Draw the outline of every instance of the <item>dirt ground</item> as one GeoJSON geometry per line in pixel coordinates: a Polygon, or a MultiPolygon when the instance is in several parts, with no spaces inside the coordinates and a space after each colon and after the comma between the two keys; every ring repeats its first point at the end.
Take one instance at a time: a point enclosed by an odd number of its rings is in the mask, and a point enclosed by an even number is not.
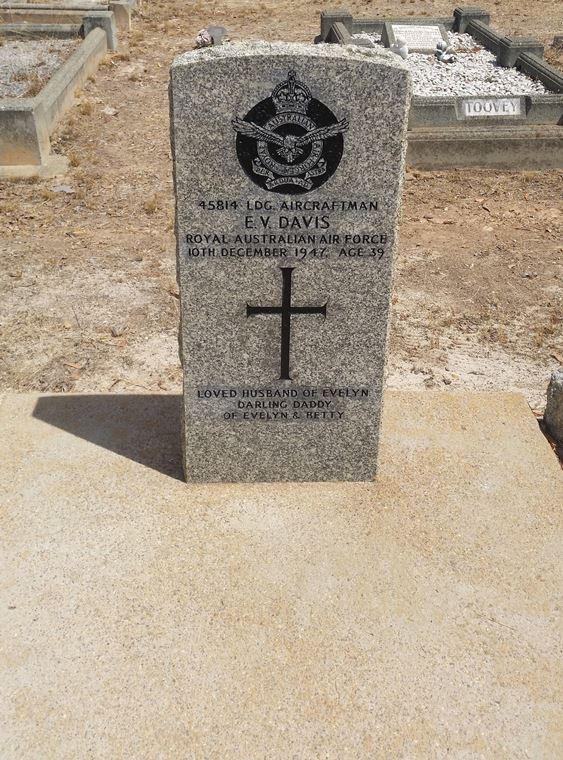
{"type": "MultiPolygon", "coordinates": [[[[192,47],[197,30],[211,23],[227,26],[230,39],[311,40],[318,34],[320,10],[338,4],[309,0],[229,0],[222,2],[144,1],[128,35],[121,33],[121,52],[108,56],[57,130],[52,149],[71,158],[68,176],[51,180],[7,182],[0,185],[0,389],[11,390],[125,392],[181,389],[176,337],[178,318],[167,85],[169,65],[174,56],[192,47]]],[[[561,327],[563,264],[561,226],[562,172],[499,173],[490,171],[408,172],[405,187],[393,311],[388,384],[393,387],[520,390],[535,410],[543,408],[549,374],[563,359],[561,327]]],[[[498,0],[490,4],[493,25],[506,33],[534,35],[548,45],[563,22],[561,0],[498,0]]],[[[449,15],[455,4],[452,0],[390,2],[344,2],[357,15],[449,15]]]]}

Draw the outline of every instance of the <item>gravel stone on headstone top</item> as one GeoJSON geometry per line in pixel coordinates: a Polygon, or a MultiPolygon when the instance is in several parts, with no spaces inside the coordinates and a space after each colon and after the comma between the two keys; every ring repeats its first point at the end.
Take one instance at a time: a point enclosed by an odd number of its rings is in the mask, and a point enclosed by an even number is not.
{"type": "Polygon", "coordinates": [[[208,26],[207,29],[208,33],[211,35],[214,45],[218,45],[222,44],[222,43],[227,31],[225,27],[219,26],[208,26]]]}

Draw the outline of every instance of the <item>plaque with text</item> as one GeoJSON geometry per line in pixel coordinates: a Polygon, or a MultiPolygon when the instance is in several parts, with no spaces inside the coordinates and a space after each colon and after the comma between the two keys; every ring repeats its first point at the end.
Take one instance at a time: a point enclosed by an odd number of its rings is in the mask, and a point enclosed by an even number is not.
{"type": "Polygon", "coordinates": [[[213,49],[204,55],[189,53],[175,61],[171,75],[171,104],[177,213],[178,269],[181,305],[180,345],[184,372],[184,462],[186,478],[192,481],[290,480],[366,480],[375,475],[385,361],[392,271],[404,155],[409,76],[401,60],[390,54],[358,54],[335,46],[315,47],[293,44],[248,43],[213,49]],[[369,80],[375,84],[366,94],[361,83],[369,80]]]}
{"type": "Polygon", "coordinates": [[[398,39],[402,39],[408,47],[409,52],[432,53],[436,51],[437,44],[442,41],[448,43],[448,37],[445,27],[441,24],[397,23],[385,22],[382,37],[382,42],[386,47],[390,47],[396,43],[398,39]]]}
{"type": "Polygon", "coordinates": [[[525,110],[522,97],[519,96],[515,97],[473,97],[460,99],[458,103],[458,118],[468,119],[473,118],[492,118],[490,117],[502,118],[519,117],[525,115],[525,110]]]}

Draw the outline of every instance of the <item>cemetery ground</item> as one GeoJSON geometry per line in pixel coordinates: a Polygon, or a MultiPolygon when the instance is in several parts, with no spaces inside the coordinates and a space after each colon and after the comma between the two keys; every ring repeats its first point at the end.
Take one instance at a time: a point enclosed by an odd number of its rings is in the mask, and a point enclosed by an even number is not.
{"type": "MultiPolygon", "coordinates": [[[[230,0],[223,2],[145,2],[129,35],[122,34],[120,52],[107,56],[55,133],[52,152],[68,155],[71,166],[66,176],[48,180],[0,183],[0,283],[3,305],[0,324],[0,385],[3,390],[101,392],[180,391],[181,377],[177,347],[178,291],[175,279],[175,250],[167,84],[170,64],[175,55],[192,47],[197,30],[211,23],[226,26],[231,40],[252,39],[311,41],[318,32],[320,11],[332,5],[325,2],[230,0]]],[[[563,360],[560,325],[562,260],[560,211],[561,171],[516,173],[464,170],[408,173],[404,186],[387,385],[398,388],[446,388],[516,390],[524,394],[533,408],[542,409],[550,372],[563,360]]],[[[546,45],[546,59],[561,66],[561,55],[547,48],[562,19],[557,0],[536,5],[507,0],[489,4],[495,27],[509,33],[533,35],[546,45]]],[[[352,2],[341,3],[356,15],[448,15],[452,2],[415,2],[352,2]]]]}
{"type": "MultiPolygon", "coordinates": [[[[379,222],[393,240],[408,93],[404,65],[392,55],[267,42],[182,57],[174,66],[170,113],[167,88],[171,59],[207,24],[225,25],[232,38],[311,39],[318,31],[319,2],[145,3],[119,53],[110,55],[88,83],[52,141],[55,153],[69,156],[66,176],[2,185],[0,500],[6,569],[0,594],[0,758],[536,758],[558,757],[561,723],[560,588],[561,469],[520,392],[541,408],[550,370],[559,363],[561,173],[409,172],[404,185],[389,383],[380,427],[383,329],[390,299],[390,257],[370,269],[334,258],[280,268],[275,259],[187,264],[189,226],[233,236],[250,217],[196,205],[237,192],[243,201],[257,198],[256,182],[241,176],[253,155],[241,140],[262,135],[265,91],[286,127],[300,119],[313,127],[296,139],[268,137],[283,158],[260,188],[289,184],[286,174],[299,144],[322,142],[302,178],[317,180],[316,198],[374,196],[381,199],[379,222]],[[178,354],[174,226],[184,254],[180,263],[184,412],[178,354]],[[175,224],[168,129],[175,139],[175,224]],[[315,334],[292,315],[324,318],[315,334]],[[231,123],[246,97],[261,106],[231,123]],[[231,414],[236,401],[250,408],[249,417],[231,414]],[[294,410],[272,416],[286,398],[294,410]]],[[[535,20],[504,4],[498,24],[548,40],[560,21],[547,1],[535,20]]],[[[338,233],[365,232],[374,223],[357,209],[330,218],[338,233]]],[[[412,13],[452,11],[444,3],[411,3],[412,13]]],[[[351,4],[351,11],[396,13],[405,7],[351,4]]]]}

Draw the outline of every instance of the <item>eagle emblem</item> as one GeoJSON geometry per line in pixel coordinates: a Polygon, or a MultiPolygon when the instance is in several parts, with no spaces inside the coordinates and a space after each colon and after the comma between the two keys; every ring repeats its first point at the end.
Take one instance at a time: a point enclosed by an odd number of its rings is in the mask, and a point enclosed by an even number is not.
{"type": "Polygon", "coordinates": [[[341,158],[343,150],[343,135],[349,127],[346,117],[338,120],[326,106],[314,98],[306,85],[297,79],[295,71],[290,70],[287,79],[276,86],[270,97],[259,103],[243,118],[235,117],[232,121],[233,128],[237,134],[237,154],[242,167],[254,182],[267,190],[292,194],[307,192],[324,183],[335,171],[341,158]]]}

